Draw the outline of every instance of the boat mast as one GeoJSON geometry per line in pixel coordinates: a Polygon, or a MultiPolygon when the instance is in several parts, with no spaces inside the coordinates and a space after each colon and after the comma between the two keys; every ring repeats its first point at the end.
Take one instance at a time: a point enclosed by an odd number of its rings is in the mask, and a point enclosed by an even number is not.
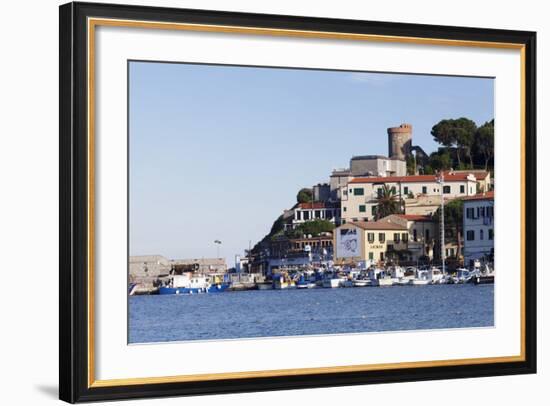
{"type": "Polygon", "coordinates": [[[440,192],[441,204],[440,208],[441,214],[440,219],[440,223],[441,231],[440,229],[441,237],[440,235],[441,247],[442,274],[445,275],[445,235],[444,212],[444,191],[443,193],[444,185],[444,175],[442,170],[437,180],[440,186],[440,192]]]}

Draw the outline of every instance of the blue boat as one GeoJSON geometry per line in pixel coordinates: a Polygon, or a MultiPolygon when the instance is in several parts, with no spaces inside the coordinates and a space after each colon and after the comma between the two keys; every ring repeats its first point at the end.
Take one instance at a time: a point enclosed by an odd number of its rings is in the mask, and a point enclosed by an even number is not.
{"type": "Polygon", "coordinates": [[[226,291],[229,287],[229,283],[224,282],[220,283],[211,284],[208,278],[204,276],[173,275],[167,285],[159,287],[159,294],[164,295],[181,294],[186,295],[206,293],[220,293],[226,291]]]}

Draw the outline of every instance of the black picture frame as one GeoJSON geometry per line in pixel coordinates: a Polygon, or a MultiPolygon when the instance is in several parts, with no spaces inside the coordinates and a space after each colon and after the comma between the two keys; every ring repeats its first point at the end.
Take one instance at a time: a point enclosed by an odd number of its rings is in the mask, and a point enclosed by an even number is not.
{"type": "Polygon", "coordinates": [[[68,3],[60,7],[60,78],[60,99],[59,112],[60,134],[60,204],[59,208],[60,228],[59,314],[60,318],[59,364],[59,398],[68,402],[75,402],[154,397],[228,393],[429,380],[536,373],[536,127],[536,36],[535,32],[334,19],[136,6],[84,3],[68,3]],[[89,201],[87,185],[87,127],[88,123],[87,96],[87,21],[89,17],[219,25],[293,30],[397,36],[420,38],[519,44],[525,47],[525,90],[524,131],[525,162],[524,175],[525,205],[524,209],[525,245],[524,317],[525,357],[522,361],[481,364],[422,367],[354,372],[318,373],[299,375],[212,380],[208,381],[155,383],[94,387],[89,385],[88,314],[89,287],[87,278],[88,254],[88,233],[87,212],[89,201]]]}

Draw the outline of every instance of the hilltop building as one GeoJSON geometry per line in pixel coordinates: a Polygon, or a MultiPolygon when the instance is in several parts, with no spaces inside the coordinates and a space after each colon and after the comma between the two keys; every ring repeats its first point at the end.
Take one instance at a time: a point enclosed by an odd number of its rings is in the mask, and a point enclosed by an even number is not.
{"type": "Polygon", "coordinates": [[[317,220],[326,220],[336,225],[340,223],[341,212],[340,211],[340,206],[338,203],[322,202],[312,202],[310,203],[300,203],[293,209],[293,217],[288,225],[293,229],[297,226],[308,221],[317,220]]]}
{"type": "MultiPolygon", "coordinates": [[[[390,177],[363,177],[353,178],[342,191],[341,208],[342,222],[372,221],[376,215],[377,198],[381,195],[384,185],[393,190],[397,199],[403,199],[405,213],[425,215],[433,213],[440,206],[441,186],[438,182],[436,175],[412,175],[414,176],[390,177]],[[424,198],[427,196],[434,196],[431,202],[424,198]],[[407,210],[411,206],[411,213],[407,210]]],[[[458,174],[449,172],[444,175],[443,195],[445,199],[453,199],[459,197],[471,196],[476,194],[478,178],[473,174],[463,173],[458,174]]],[[[485,180],[488,173],[479,174],[481,179],[485,180]]]]}

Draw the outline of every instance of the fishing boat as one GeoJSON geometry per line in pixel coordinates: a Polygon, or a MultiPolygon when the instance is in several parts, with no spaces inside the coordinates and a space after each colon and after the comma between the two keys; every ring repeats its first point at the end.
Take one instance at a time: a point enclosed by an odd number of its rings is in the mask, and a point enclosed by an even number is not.
{"type": "Polygon", "coordinates": [[[288,279],[286,275],[282,275],[278,277],[276,277],[273,281],[273,288],[277,290],[296,288],[296,283],[292,280],[288,279]]]}
{"type": "Polygon", "coordinates": [[[489,267],[488,265],[484,265],[484,267],[476,272],[475,273],[472,278],[473,283],[477,285],[482,284],[492,284],[494,283],[495,275],[494,270],[489,267]]]}
{"type": "Polygon", "coordinates": [[[430,284],[432,280],[431,278],[430,271],[429,269],[418,269],[414,278],[411,284],[414,286],[424,286],[430,284]]]}
{"type": "Polygon", "coordinates": [[[159,287],[159,294],[163,295],[170,294],[182,295],[189,294],[216,293],[224,292],[229,287],[229,283],[222,283],[210,284],[210,278],[200,275],[195,275],[183,274],[181,275],[172,275],[166,285],[159,287]]]}
{"type": "Polygon", "coordinates": [[[316,283],[315,282],[308,279],[307,279],[302,275],[296,284],[296,288],[299,289],[311,289],[316,287],[316,283]]]}
{"type": "Polygon", "coordinates": [[[438,268],[436,267],[432,267],[429,274],[429,279],[431,279],[431,284],[442,284],[446,282],[445,280],[445,276],[442,271],[438,268]]]}
{"type": "Polygon", "coordinates": [[[370,268],[367,272],[367,276],[370,281],[370,284],[366,286],[374,287],[391,286],[393,285],[393,281],[390,274],[383,269],[377,268],[370,268]]]}
{"type": "Polygon", "coordinates": [[[365,287],[370,285],[371,281],[365,276],[361,275],[354,279],[353,280],[353,286],[356,287],[365,287]]]}
{"type": "Polygon", "coordinates": [[[343,283],[343,279],[336,274],[334,273],[325,274],[322,280],[322,286],[325,288],[340,288],[342,281],[343,283]]]}
{"type": "Polygon", "coordinates": [[[462,268],[458,268],[455,275],[451,278],[452,282],[456,284],[461,284],[470,282],[471,279],[473,275],[468,269],[462,268]]]}

